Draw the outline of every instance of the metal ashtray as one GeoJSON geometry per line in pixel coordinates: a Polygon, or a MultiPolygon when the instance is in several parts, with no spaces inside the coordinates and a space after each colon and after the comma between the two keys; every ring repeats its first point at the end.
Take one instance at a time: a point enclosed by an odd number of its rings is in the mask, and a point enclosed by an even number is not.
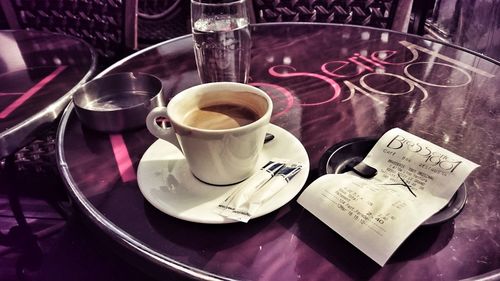
{"type": "Polygon", "coordinates": [[[73,102],[75,106],[75,110],[79,118],[84,125],[92,129],[103,132],[118,132],[138,128],[145,125],[145,119],[150,110],[155,107],[163,105],[162,91],[162,85],[161,80],[152,75],[141,73],[126,72],[108,75],[92,80],[81,86],[73,96],[73,102]]]}

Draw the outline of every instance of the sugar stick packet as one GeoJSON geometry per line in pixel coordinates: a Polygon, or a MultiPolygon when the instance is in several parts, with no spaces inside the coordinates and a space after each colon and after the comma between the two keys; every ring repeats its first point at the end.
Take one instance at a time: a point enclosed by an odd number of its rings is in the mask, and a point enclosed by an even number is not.
{"type": "Polygon", "coordinates": [[[291,165],[286,165],[282,168],[265,184],[258,190],[254,193],[248,202],[248,215],[253,216],[256,212],[264,203],[268,201],[276,194],[284,188],[292,178],[300,172],[302,168],[302,164],[289,164],[291,165]]]}
{"type": "Polygon", "coordinates": [[[237,214],[238,210],[236,210],[237,207],[245,203],[253,194],[257,190],[274,176],[285,164],[281,162],[271,160],[267,163],[259,170],[246,180],[238,185],[235,189],[222,203],[217,206],[217,213],[224,216],[228,217],[232,213],[237,214]]]}
{"type": "Polygon", "coordinates": [[[288,182],[294,176],[299,172],[302,166],[296,163],[286,164],[281,160],[274,160],[279,162],[270,161],[259,171],[239,186],[223,203],[218,206],[218,213],[225,217],[244,222],[248,222],[251,217],[253,216],[260,206],[281,190],[288,182]]]}

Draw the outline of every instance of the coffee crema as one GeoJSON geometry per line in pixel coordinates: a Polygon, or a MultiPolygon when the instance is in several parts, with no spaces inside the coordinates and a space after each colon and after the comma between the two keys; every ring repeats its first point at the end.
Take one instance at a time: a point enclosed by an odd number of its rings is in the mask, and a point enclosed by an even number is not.
{"type": "Polygon", "coordinates": [[[191,127],[202,129],[214,130],[231,129],[247,125],[254,122],[260,118],[260,116],[250,108],[241,105],[233,104],[217,104],[195,109],[187,114],[184,119],[184,124],[191,127]]]}

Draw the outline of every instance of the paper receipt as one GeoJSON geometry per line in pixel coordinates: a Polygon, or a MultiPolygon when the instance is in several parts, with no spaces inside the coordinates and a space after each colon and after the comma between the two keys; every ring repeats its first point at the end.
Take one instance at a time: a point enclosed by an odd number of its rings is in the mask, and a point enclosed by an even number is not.
{"type": "Polygon", "coordinates": [[[363,161],[366,164],[377,169],[377,175],[369,180],[352,173],[324,175],[312,183],[298,198],[299,203],[314,215],[379,264],[383,266],[398,247],[418,226],[446,205],[466,178],[478,165],[449,151],[400,129],[396,128],[385,133],[375,145],[363,161]]]}

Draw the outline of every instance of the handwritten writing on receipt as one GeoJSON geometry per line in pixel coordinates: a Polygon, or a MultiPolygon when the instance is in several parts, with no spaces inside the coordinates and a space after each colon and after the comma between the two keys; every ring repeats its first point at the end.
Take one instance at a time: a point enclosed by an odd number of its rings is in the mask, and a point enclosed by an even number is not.
{"type": "Polygon", "coordinates": [[[379,264],[383,266],[398,247],[417,227],[447,204],[465,179],[478,165],[438,146],[402,130],[395,128],[385,133],[362,162],[378,170],[377,175],[370,179],[361,178],[353,172],[322,176],[312,183],[298,198],[298,202],[314,215],[379,264]]]}

